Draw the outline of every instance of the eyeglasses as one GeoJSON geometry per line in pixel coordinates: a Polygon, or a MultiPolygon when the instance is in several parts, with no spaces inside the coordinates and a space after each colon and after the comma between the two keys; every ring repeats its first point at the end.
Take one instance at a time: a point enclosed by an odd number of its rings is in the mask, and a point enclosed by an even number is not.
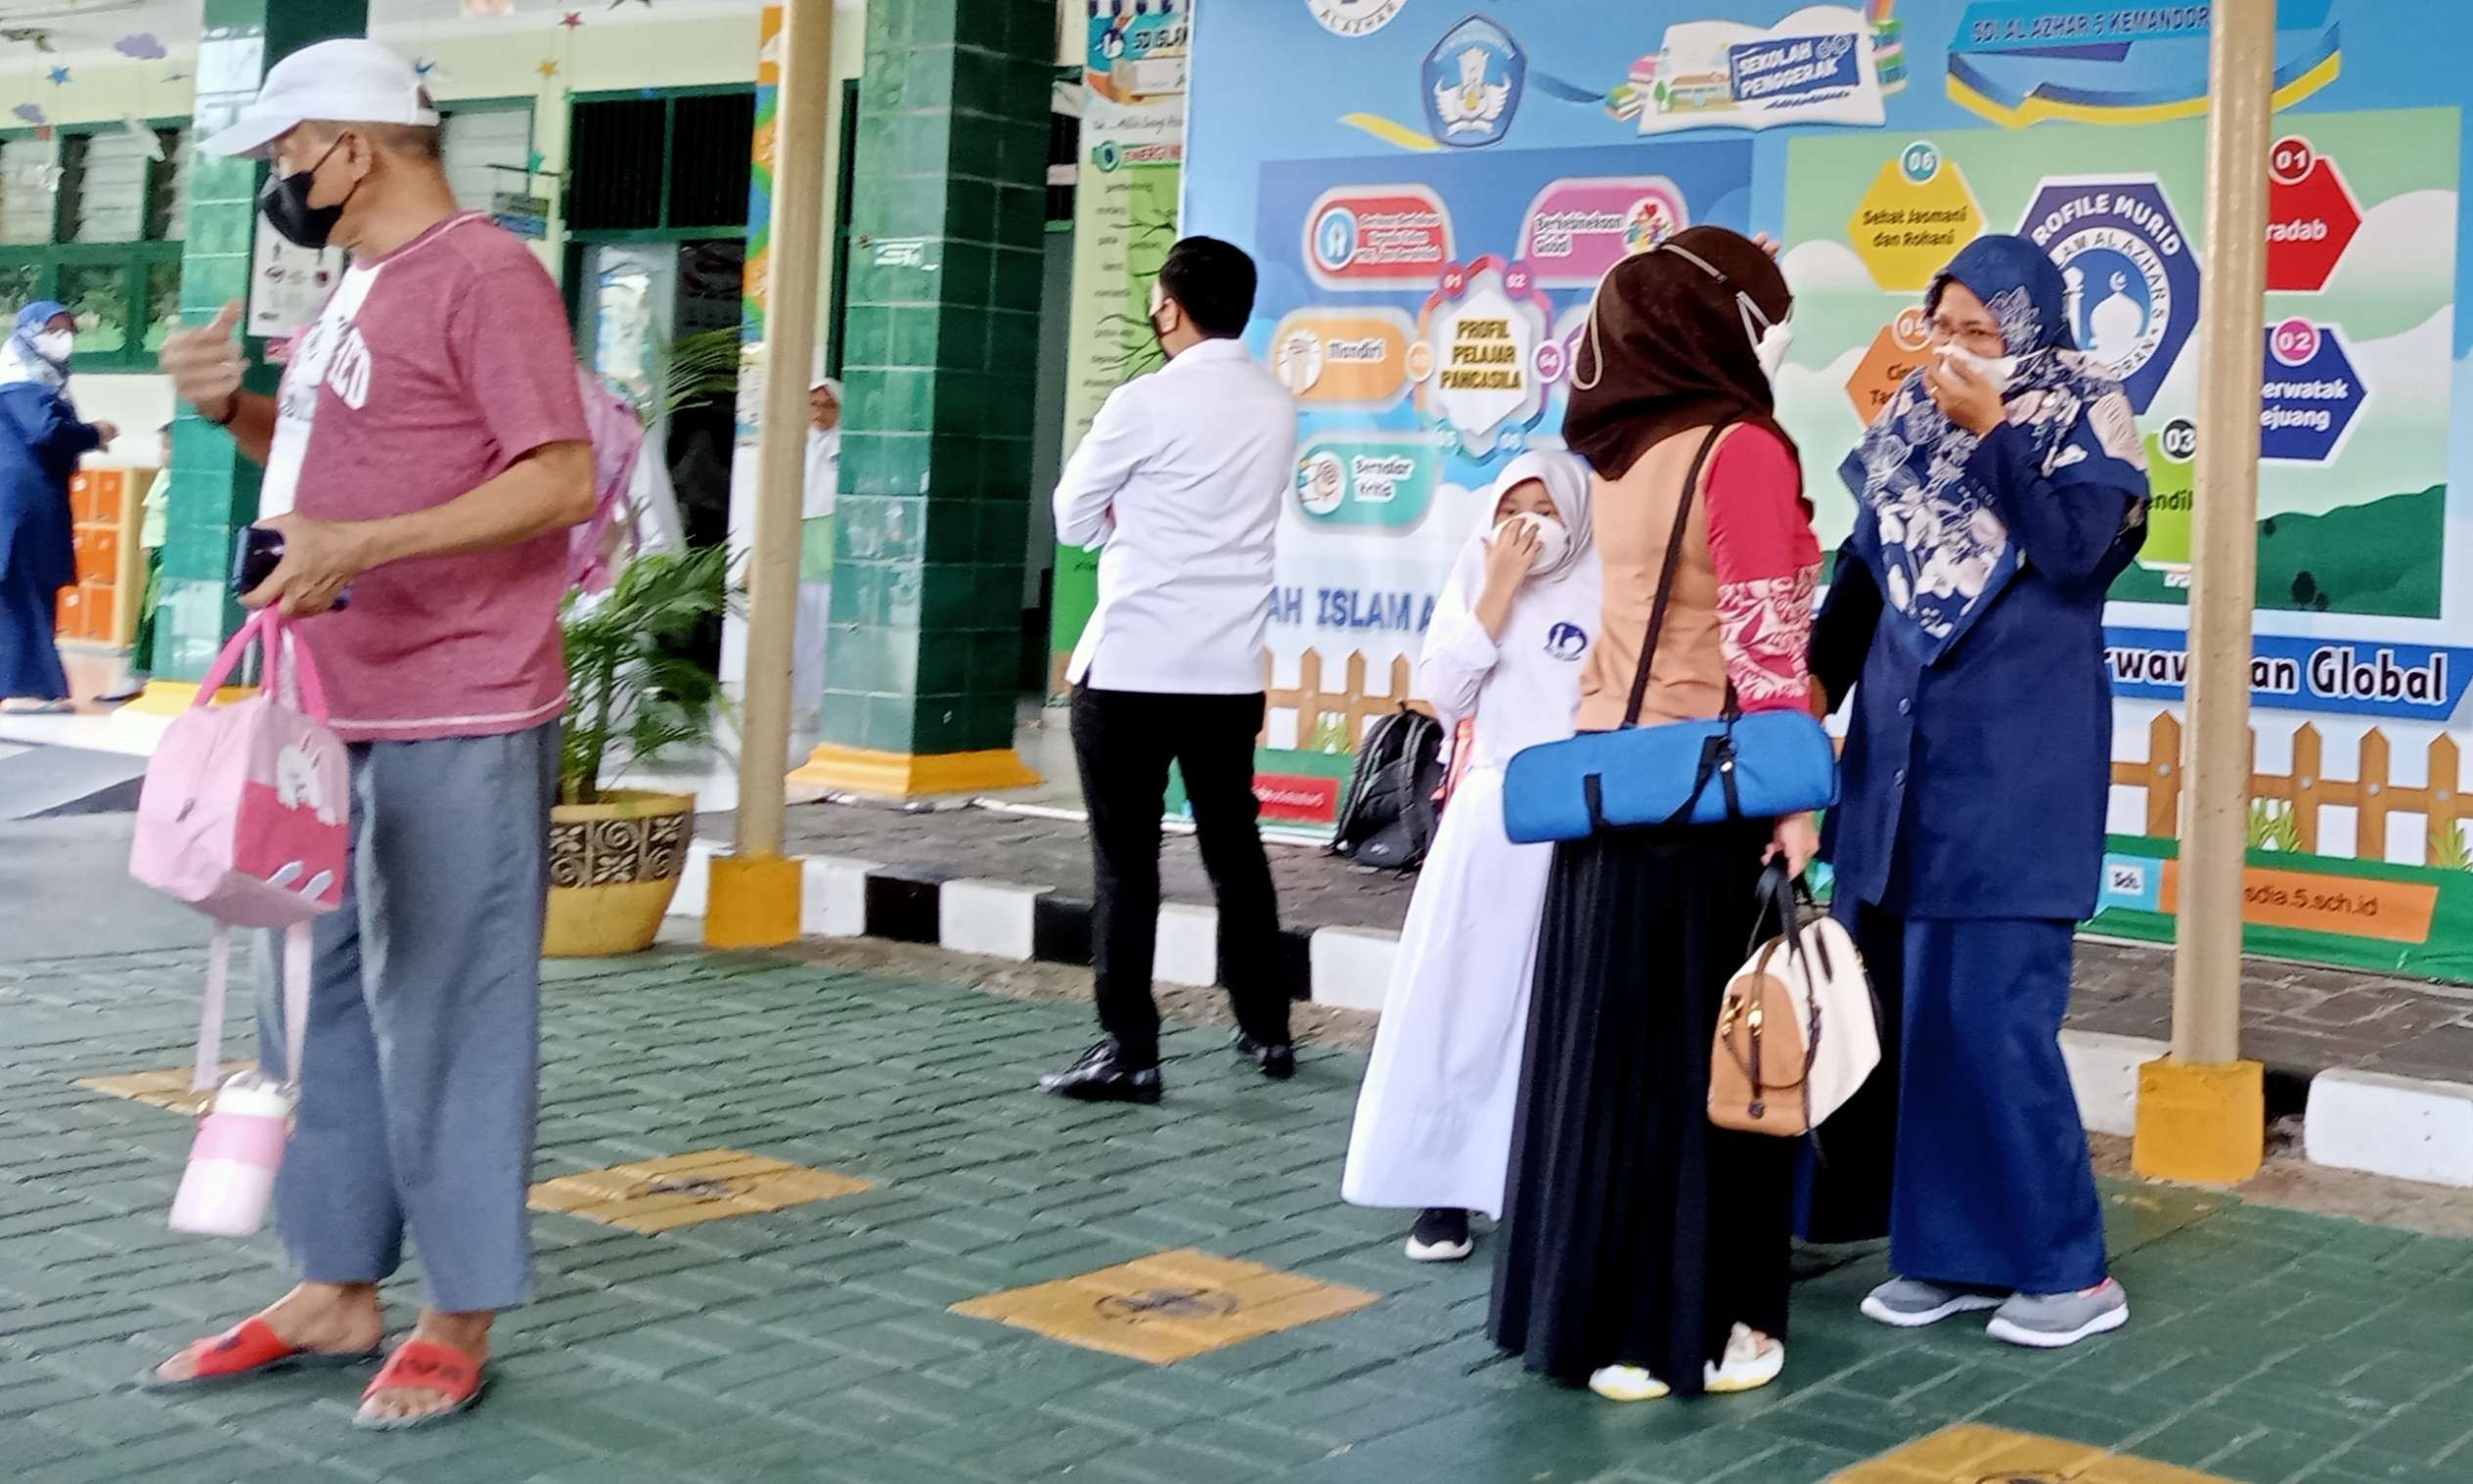
{"type": "Polygon", "coordinates": [[[1933,341],[1954,342],[1996,356],[2006,352],[2006,344],[2001,330],[1996,326],[1978,322],[1956,322],[1935,314],[1927,323],[1927,335],[1933,341]]]}

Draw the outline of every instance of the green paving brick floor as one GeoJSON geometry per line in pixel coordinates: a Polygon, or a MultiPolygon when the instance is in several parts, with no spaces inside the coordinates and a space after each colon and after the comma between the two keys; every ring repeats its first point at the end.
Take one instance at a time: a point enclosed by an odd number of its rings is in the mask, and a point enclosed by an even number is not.
{"type": "Polygon", "coordinates": [[[1485,1263],[1419,1268],[1397,1257],[1398,1218],[1341,1206],[1334,1191],[1361,1058],[1318,1052],[1285,1087],[1238,1075],[1214,1030],[1173,1034],[1167,1104],[1145,1111],[1057,1105],[1025,1089],[1089,1040],[1081,1013],[939,983],[772,958],[661,955],[560,969],[547,999],[542,1178],[721,1146],[868,1179],[865,1194],[644,1237],[552,1214],[538,1217],[540,1299],[503,1327],[494,1393],[467,1422],[420,1434],[367,1438],[346,1426],[359,1375],[285,1377],[171,1401],[127,1389],[141,1367],[274,1292],[272,1246],[180,1237],[162,1227],[189,1129],[178,1115],[76,1088],[73,1079],[182,1064],[202,967],[197,954],[162,953],[0,964],[0,1458],[14,1480],[388,1480],[619,1484],[665,1480],[975,1481],[1480,1481],[1484,1484],[1807,1484],[1960,1419],[2093,1443],[2252,1483],[2473,1479],[2473,1245],[2141,1187],[2109,1192],[2114,1242],[2137,1314],[2127,1331],[2056,1357],[2007,1350],[1959,1326],[1901,1335],[1853,1316],[1878,1258],[1813,1275],[1801,1287],[1785,1382],[1747,1399],[1617,1408],[1532,1380],[1484,1342],[1485,1263]],[[1361,1312],[1157,1369],[946,1312],[956,1301],[1184,1246],[1378,1292],[1361,1312]]]}

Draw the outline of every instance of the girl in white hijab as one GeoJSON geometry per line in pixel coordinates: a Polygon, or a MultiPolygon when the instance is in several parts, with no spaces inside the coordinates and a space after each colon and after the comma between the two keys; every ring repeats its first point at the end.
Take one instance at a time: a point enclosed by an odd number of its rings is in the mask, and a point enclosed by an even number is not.
{"type": "Polygon", "coordinates": [[[835,378],[819,378],[810,387],[811,424],[808,429],[803,496],[803,516],[809,517],[832,514],[836,500],[841,438],[842,385],[835,378]]]}
{"type": "MultiPolygon", "coordinates": [[[[835,510],[839,476],[843,392],[839,380],[822,376],[811,383],[811,422],[807,434],[802,518],[808,522],[831,517],[835,510]]],[[[795,731],[801,739],[816,726],[824,689],[824,659],[830,608],[830,581],[803,576],[799,584],[792,687],[795,731]]],[[[831,548],[830,525],[808,531],[801,541],[806,547],[819,537],[827,554],[831,548]]]]}
{"type": "Polygon", "coordinates": [[[1588,467],[1571,453],[1530,452],[1508,465],[1438,600],[1418,667],[1418,686],[1455,741],[1456,784],[1412,900],[1357,1113],[1341,1192],[1351,1204],[1422,1209],[1406,1250],[1415,1261],[1448,1261],[1469,1255],[1469,1211],[1500,1216],[1518,1089],[1537,926],[1552,853],[1548,846],[1512,844],[1505,833],[1501,797],[1503,768],[1520,748],[1572,736],[1583,660],[1600,614],[1600,567],[1591,541],[1588,467]]]}

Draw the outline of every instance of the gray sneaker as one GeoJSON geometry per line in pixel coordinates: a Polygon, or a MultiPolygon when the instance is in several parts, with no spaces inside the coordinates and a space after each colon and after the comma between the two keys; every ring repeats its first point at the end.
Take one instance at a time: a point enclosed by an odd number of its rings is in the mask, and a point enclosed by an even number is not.
{"type": "Polygon", "coordinates": [[[2001,1305],[1988,1326],[1990,1335],[2012,1344],[2043,1349],[2068,1347],[2086,1338],[2121,1327],[2129,1319],[2129,1302],[2120,1283],[2109,1279],[2091,1289],[2056,1294],[2016,1294],[2001,1305]]]}
{"type": "Polygon", "coordinates": [[[1943,1285],[1910,1278],[1895,1278],[1873,1289],[1861,1303],[1861,1313],[1878,1322],[1902,1328],[1923,1327],[1960,1313],[1996,1309],[2002,1301],[1997,1293],[1943,1285]]]}

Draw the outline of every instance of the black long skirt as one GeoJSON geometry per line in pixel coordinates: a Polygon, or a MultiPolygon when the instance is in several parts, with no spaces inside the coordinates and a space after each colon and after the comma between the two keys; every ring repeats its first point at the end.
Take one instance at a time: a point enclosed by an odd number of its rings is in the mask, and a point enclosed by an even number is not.
{"type": "Polygon", "coordinates": [[[1714,1023],[1728,978],[1743,964],[1756,920],[1755,890],[1770,831],[1762,824],[1621,833],[1556,847],[1545,906],[1504,1220],[1499,1239],[1489,1332],[1538,1372],[1575,1384],[1607,1364],[1641,1366],[1683,1396],[1703,1390],[1703,1363],[1721,1357],[1735,1323],[1783,1338],[1787,1314],[1796,1141],[1721,1131],[1708,1122],[1706,1104],[1714,1023]]]}

